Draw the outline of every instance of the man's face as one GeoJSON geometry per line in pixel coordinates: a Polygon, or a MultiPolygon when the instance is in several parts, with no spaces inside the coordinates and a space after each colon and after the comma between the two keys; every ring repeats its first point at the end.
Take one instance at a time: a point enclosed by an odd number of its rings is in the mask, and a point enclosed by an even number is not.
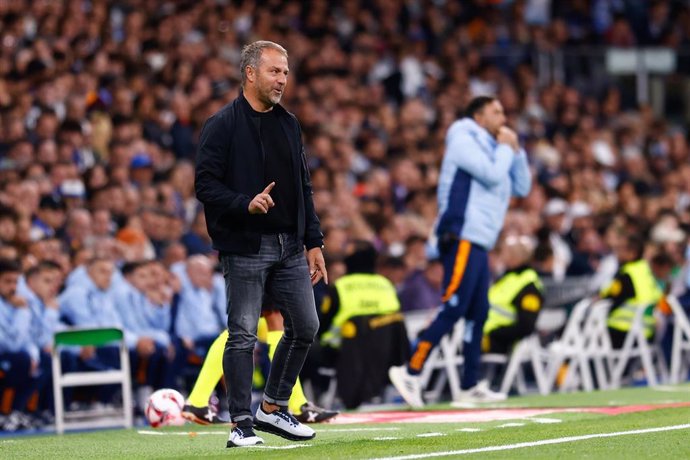
{"type": "Polygon", "coordinates": [[[112,262],[105,260],[99,260],[89,265],[88,272],[91,279],[98,288],[102,290],[106,290],[110,287],[112,275],[114,270],[114,266],[112,262]]]}
{"type": "Polygon", "coordinates": [[[269,108],[279,103],[287,83],[287,79],[289,71],[287,58],[283,54],[276,50],[271,48],[265,48],[262,53],[258,68],[249,70],[253,75],[253,82],[251,83],[254,87],[258,98],[262,104],[269,108]]]}
{"type": "Polygon", "coordinates": [[[495,137],[496,137],[500,128],[506,124],[506,118],[502,104],[498,100],[494,100],[483,107],[474,117],[476,122],[495,137]]]}
{"type": "Polygon", "coordinates": [[[148,289],[151,285],[151,275],[152,273],[148,265],[145,265],[138,268],[132,272],[131,276],[128,277],[128,279],[133,286],[140,291],[144,291],[148,289]]]}
{"type": "Polygon", "coordinates": [[[18,272],[6,272],[0,275],[0,297],[8,299],[14,296],[16,292],[17,284],[19,277],[20,276],[18,272]]]}
{"type": "Polygon", "coordinates": [[[56,269],[44,269],[27,279],[27,283],[33,292],[35,292],[41,300],[46,301],[56,296],[58,292],[60,283],[60,271],[56,269]]]}

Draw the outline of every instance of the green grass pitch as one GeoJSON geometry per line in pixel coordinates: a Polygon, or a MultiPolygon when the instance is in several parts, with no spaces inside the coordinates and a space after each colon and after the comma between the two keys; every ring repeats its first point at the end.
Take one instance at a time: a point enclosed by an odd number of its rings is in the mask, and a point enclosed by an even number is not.
{"type": "MultiPolygon", "coordinates": [[[[316,425],[317,435],[314,440],[304,443],[293,443],[268,434],[261,434],[267,442],[263,448],[225,448],[228,428],[207,427],[190,425],[157,429],[141,427],[130,430],[108,430],[95,432],[37,436],[0,437],[0,459],[186,459],[190,458],[299,459],[440,458],[527,459],[589,459],[690,458],[690,384],[652,388],[631,388],[622,390],[509,398],[504,404],[464,410],[490,409],[553,408],[547,415],[527,416],[516,413],[514,418],[504,415],[501,420],[445,423],[385,423],[316,425]],[[600,409],[583,411],[577,408],[640,406],[660,405],[660,408],[633,409],[612,415],[600,409]]],[[[459,411],[446,404],[426,408],[437,416],[448,410],[459,411]]]]}

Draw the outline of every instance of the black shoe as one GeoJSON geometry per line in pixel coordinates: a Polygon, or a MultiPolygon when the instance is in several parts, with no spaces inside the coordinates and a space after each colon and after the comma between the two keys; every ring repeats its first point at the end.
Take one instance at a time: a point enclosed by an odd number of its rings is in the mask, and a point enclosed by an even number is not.
{"type": "Polygon", "coordinates": [[[208,406],[200,408],[185,404],[181,415],[187,420],[202,425],[210,425],[214,424],[225,425],[230,424],[230,422],[219,417],[217,413],[208,406]]]}
{"type": "Polygon", "coordinates": [[[226,446],[227,448],[236,447],[244,447],[258,445],[264,443],[263,439],[256,435],[251,425],[246,426],[237,426],[231,430],[226,446]]]}
{"type": "Polygon", "coordinates": [[[300,423],[323,423],[328,421],[339,415],[339,411],[330,410],[316,406],[311,402],[307,402],[301,406],[301,414],[294,416],[300,423]]]}

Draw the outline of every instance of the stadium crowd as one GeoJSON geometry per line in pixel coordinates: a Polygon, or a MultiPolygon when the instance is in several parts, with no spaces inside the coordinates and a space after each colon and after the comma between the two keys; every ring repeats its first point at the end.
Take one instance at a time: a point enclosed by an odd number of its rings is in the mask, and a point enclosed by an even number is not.
{"type": "MultiPolygon", "coordinates": [[[[624,234],[642,235],[648,243],[645,254],[672,268],[659,275],[680,294],[687,284],[682,273],[690,228],[690,152],[687,119],[671,120],[656,116],[649,106],[640,106],[612,81],[586,82],[571,65],[564,81],[541,81],[535,69],[534,53],[572,46],[617,46],[656,45],[677,48],[690,45],[690,4],[680,1],[430,1],[259,1],[151,1],[0,1],[0,332],[0,385],[10,387],[24,375],[25,393],[2,398],[3,430],[24,428],[50,417],[49,376],[52,332],[67,325],[124,327],[135,364],[149,371],[134,374],[140,385],[179,387],[181,369],[199,360],[225,325],[225,293],[202,213],[193,193],[195,145],[203,121],[238,94],[240,46],[257,39],[275,40],[289,50],[291,79],[282,103],[301,121],[317,207],[325,237],[325,253],[332,281],[345,273],[343,260],[354,240],[372,241],[380,254],[379,271],[396,284],[403,310],[434,308],[440,303],[441,267],[427,252],[436,214],[436,188],[446,130],[474,95],[497,95],[527,152],[536,179],[529,197],[512,202],[503,235],[531,238],[537,262],[557,279],[581,275],[613,276],[617,266],[614,249],[624,234]],[[38,403],[31,395],[42,389],[38,403]],[[32,421],[19,415],[32,411],[32,421]]],[[[62,361],[76,369],[107,365],[112,357],[82,348],[62,361]]],[[[491,258],[496,275],[503,269],[500,257],[491,258]]],[[[678,79],[689,63],[679,58],[678,79]]]]}

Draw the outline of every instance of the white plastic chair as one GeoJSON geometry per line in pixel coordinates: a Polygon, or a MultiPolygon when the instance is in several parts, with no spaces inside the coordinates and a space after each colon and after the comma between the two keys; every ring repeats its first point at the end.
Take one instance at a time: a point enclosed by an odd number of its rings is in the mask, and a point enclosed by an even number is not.
{"type": "Polygon", "coordinates": [[[673,384],[681,383],[687,380],[690,364],[690,321],[684,310],[675,296],[667,296],[667,301],[673,313],[673,317],[674,327],[670,369],[669,382],[673,384]]]}
{"type": "Polygon", "coordinates": [[[554,388],[559,371],[564,364],[568,363],[564,381],[559,390],[563,392],[581,387],[586,391],[594,390],[594,385],[589,363],[589,358],[585,353],[586,338],[585,333],[585,324],[589,310],[595,300],[591,298],[585,298],[578,302],[573,308],[567,320],[563,333],[559,339],[551,343],[546,347],[544,357],[546,364],[546,388],[550,390],[554,388]]]}
{"type": "Polygon", "coordinates": [[[534,333],[522,339],[515,344],[510,354],[488,353],[482,355],[482,362],[493,364],[505,365],[505,370],[501,381],[500,390],[501,393],[508,394],[514,386],[518,393],[522,395],[528,393],[528,390],[523,369],[523,364],[530,364],[536,380],[537,388],[540,394],[545,395],[549,393],[549,388],[543,362],[544,351],[541,346],[538,334],[534,333]]]}
{"type": "Polygon", "coordinates": [[[129,355],[122,330],[115,328],[99,328],[95,329],[73,329],[57,332],[54,337],[54,343],[52,354],[53,387],[54,391],[56,430],[58,434],[62,434],[68,428],[89,428],[122,425],[127,428],[131,428],[133,424],[132,415],[132,396],[129,355]],[[64,405],[63,388],[67,387],[97,385],[120,384],[122,388],[123,407],[121,417],[114,417],[110,414],[99,421],[93,419],[93,414],[79,414],[86,416],[90,416],[88,420],[68,420],[64,405]],[[84,372],[71,372],[63,374],[60,359],[60,352],[64,347],[75,346],[92,346],[97,347],[114,343],[118,343],[120,354],[120,369],[84,372]]]}
{"type": "MultiPolygon", "coordinates": [[[[655,356],[659,362],[661,353],[655,350],[655,345],[649,343],[644,333],[644,318],[645,308],[637,308],[635,314],[631,328],[626,335],[623,345],[619,350],[611,349],[610,354],[611,376],[611,380],[610,384],[611,388],[620,388],[623,375],[630,362],[635,359],[639,358],[649,386],[656,386],[664,376],[664,370],[659,371],[655,366],[655,356]]],[[[659,368],[663,369],[663,363],[659,368]]]]}

